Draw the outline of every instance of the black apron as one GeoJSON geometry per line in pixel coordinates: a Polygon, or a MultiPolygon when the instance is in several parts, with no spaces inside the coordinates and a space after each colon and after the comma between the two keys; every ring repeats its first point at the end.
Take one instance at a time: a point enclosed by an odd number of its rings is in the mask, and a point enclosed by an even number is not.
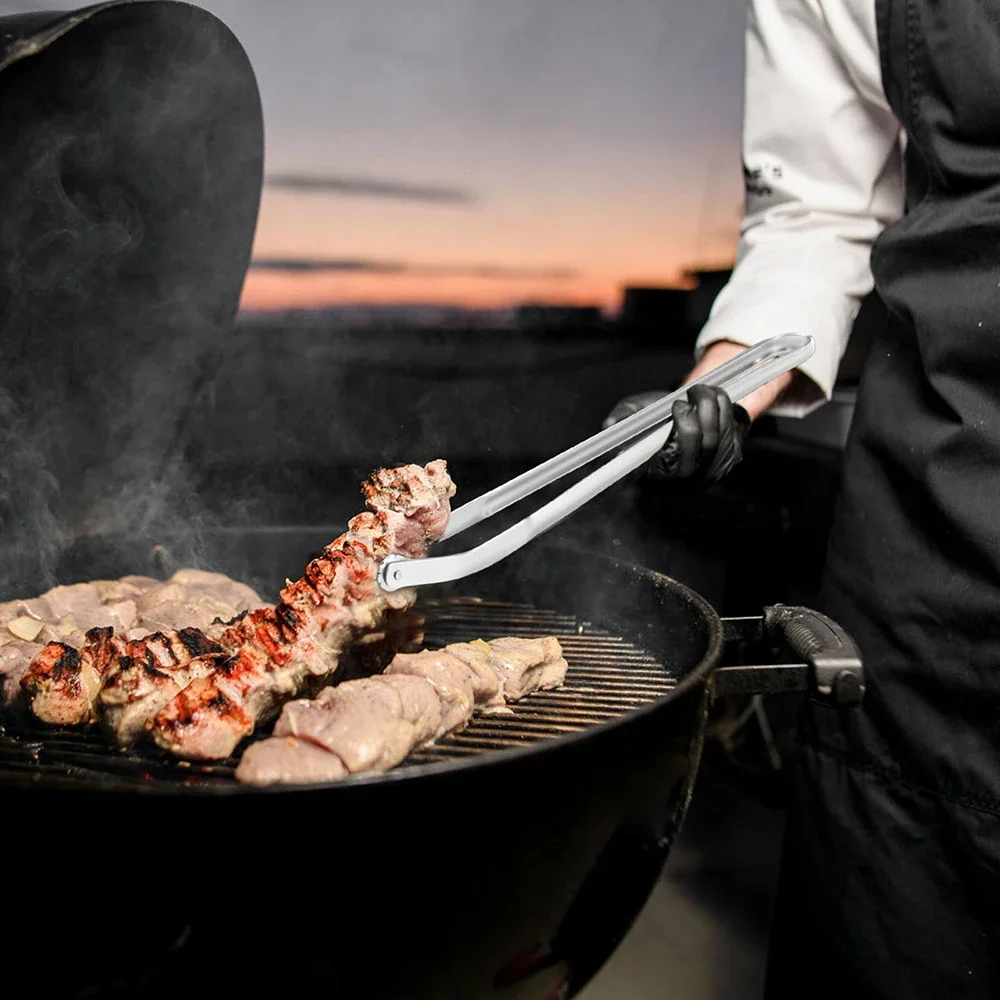
{"type": "Polygon", "coordinates": [[[1000,0],[878,0],[877,9],[883,79],[888,99],[907,133],[907,213],[877,241],[871,260],[876,287],[893,318],[867,364],[846,458],[844,479],[821,604],[859,641],[869,675],[864,711],[843,713],[809,704],[803,718],[796,800],[790,816],[768,976],[768,997],[918,998],[1000,997],[1000,0]]]}

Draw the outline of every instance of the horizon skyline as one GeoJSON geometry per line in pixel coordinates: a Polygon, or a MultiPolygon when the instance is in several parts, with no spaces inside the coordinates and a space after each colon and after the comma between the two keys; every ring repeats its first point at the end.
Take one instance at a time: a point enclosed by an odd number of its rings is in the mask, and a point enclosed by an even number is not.
{"type": "MultiPolygon", "coordinates": [[[[331,283],[337,282],[337,295],[331,299],[323,296],[323,281],[315,282],[319,287],[314,296],[301,294],[291,301],[284,297],[275,306],[263,295],[264,306],[245,296],[240,305],[240,312],[264,313],[268,312],[385,309],[432,309],[495,313],[510,312],[525,306],[570,307],[597,307],[606,319],[615,319],[622,309],[626,289],[644,287],[690,290],[696,286],[696,273],[732,270],[734,259],[725,260],[703,261],[693,267],[682,266],[669,280],[624,281],[613,287],[599,286],[596,294],[587,296],[585,283],[577,280],[575,294],[541,294],[529,291],[523,279],[507,283],[507,294],[498,290],[495,295],[479,294],[456,297],[453,292],[445,296],[433,294],[434,278],[425,286],[423,274],[414,274],[412,287],[420,288],[416,295],[398,294],[392,297],[360,294],[352,298],[347,291],[344,279],[350,268],[333,267],[327,272],[321,268],[301,267],[293,259],[287,272],[277,265],[278,261],[266,260],[267,267],[261,268],[258,262],[252,260],[248,274],[255,274],[258,283],[269,272],[280,281],[291,276],[321,278],[325,275],[331,283]]],[[[380,276],[399,277],[399,273],[388,267],[384,271],[359,269],[356,273],[376,285],[380,276]]],[[[455,281],[454,275],[444,274],[443,279],[455,281]]]]}

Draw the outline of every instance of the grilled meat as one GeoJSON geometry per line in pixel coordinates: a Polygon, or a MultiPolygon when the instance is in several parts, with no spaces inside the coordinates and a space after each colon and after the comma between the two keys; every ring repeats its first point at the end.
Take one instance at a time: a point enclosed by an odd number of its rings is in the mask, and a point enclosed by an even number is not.
{"type": "Polygon", "coordinates": [[[94,703],[105,677],[116,658],[125,647],[125,641],[114,634],[113,627],[95,628],[86,633],[87,644],[79,650],[63,642],[50,642],[34,658],[27,673],[21,679],[21,686],[26,691],[32,712],[41,720],[54,725],[73,726],[92,722],[95,718],[94,703]]]}
{"type": "Polygon", "coordinates": [[[204,595],[194,600],[172,601],[161,603],[146,611],[139,619],[141,626],[151,631],[172,631],[188,628],[198,629],[216,639],[220,637],[229,623],[240,613],[232,606],[208,595],[204,595]]]}
{"type": "MultiPolygon", "coordinates": [[[[350,773],[388,769],[403,760],[415,744],[417,727],[407,718],[401,693],[387,677],[376,677],[353,681],[328,689],[316,701],[298,701],[286,706],[274,730],[274,737],[291,736],[303,739],[336,755],[350,773]]],[[[414,706],[418,715],[422,714],[418,703],[409,699],[405,705],[414,706]]]]}
{"type": "Polygon", "coordinates": [[[125,632],[138,625],[136,604],[132,599],[114,603],[80,608],[60,618],[59,630],[68,635],[74,632],[86,633],[92,629],[110,627],[117,632],[125,632]]]}
{"type": "Polygon", "coordinates": [[[101,580],[93,583],[102,604],[114,603],[123,600],[137,600],[143,594],[154,587],[158,586],[161,582],[151,577],[131,575],[117,580],[101,580]]]}
{"type": "Polygon", "coordinates": [[[246,706],[251,703],[258,704],[265,699],[250,693],[251,698],[246,700],[239,684],[232,684],[217,670],[193,681],[169,701],[147,724],[147,729],[161,747],[185,758],[209,760],[227,758],[241,740],[253,732],[256,719],[246,706]]]}
{"type": "Polygon", "coordinates": [[[2,683],[3,701],[4,708],[12,708],[22,691],[21,680],[28,671],[33,658],[45,647],[40,643],[16,639],[8,633],[5,637],[0,630],[0,639],[6,640],[9,635],[9,640],[0,644],[0,683],[2,683]]]}
{"type": "Polygon", "coordinates": [[[461,659],[441,650],[397,655],[385,670],[385,676],[404,675],[423,679],[432,686],[440,704],[441,719],[433,738],[447,733],[459,731],[467,725],[476,702],[472,671],[461,659]]]}
{"type": "Polygon", "coordinates": [[[367,632],[381,629],[388,611],[408,608],[416,597],[410,590],[387,594],[377,585],[377,566],[389,552],[419,557],[445,530],[455,489],[444,462],[439,460],[422,467],[411,465],[377,471],[362,488],[369,510],[349,521],[348,529],[307,566],[302,577],[281,590],[278,606],[253,610],[222,634],[219,642],[230,657],[215,670],[180,693],[154,717],[149,731],[157,744],[175,754],[191,759],[216,759],[230,755],[244,736],[296,694],[333,674],[346,647],[367,632]]]}
{"type": "Polygon", "coordinates": [[[137,598],[137,608],[140,615],[148,614],[152,610],[161,605],[169,603],[183,603],[187,598],[187,592],[183,585],[172,580],[151,588],[137,598]]]}
{"type": "Polygon", "coordinates": [[[553,637],[529,639],[506,637],[491,641],[489,645],[499,661],[499,673],[502,680],[504,697],[508,701],[515,701],[536,690],[544,690],[560,686],[563,682],[567,667],[559,641],[553,637]]]}
{"type": "Polygon", "coordinates": [[[501,665],[491,645],[482,639],[469,643],[458,643],[445,646],[443,651],[461,661],[470,670],[470,679],[476,706],[481,707],[487,712],[499,710],[505,706],[501,669],[501,665]]]}
{"type": "Polygon", "coordinates": [[[198,569],[181,569],[174,573],[170,581],[184,587],[189,601],[196,601],[207,598],[229,606],[238,612],[262,606],[264,603],[252,588],[222,574],[198,569]]]}
{"type": "Polygon", "coordinates": [[[85,609],[92,609],[98,607],[102,604],[100,594],[95,583],[80,583],[66,586],[57,586],[41,596],[41,600],[45,601],[52,618],[57,621],[69,614],[73,614],[85,609]]]}
{"type": "Polygon", "coordinates": [[[274,729],[274,736],[298,736],[336,755],[350,773],[388,769],[401,761],[414,747],[427,743],[442,733],[443,710],[440,697],[433,685],[423,678],[402,675],[394,677],[382,676],[354,681],[325,689],[315,701],[297,701],[287,705],[274,729]]]}
{"type": "Polygon", "coordinates": [[[221,647],[196,628],[184,628],[176,631],[156,632],[143,639],[127,641],[118,652],[107,673],[105,683],[96,699],[103,726],[121,747],[130,745],[143,735],[147,724],[165,704],[194,680],[208,675],[224,656],[221,647]]]}
{"type": "Polygon", "coordinates": [[[6,625],[10,622],[20,617],[30,617],[40,621],[53,621],[52,613],[47,604],[41,597],[24,600],[14,600],[0,604],[0,625],[6,625]]]}
{"type": "Polygon", "coordinates": [[[381,677],[349,681],[325,690],[313,701],[294,701],[284,707],[271,738],[252,744],[243,755],[235,775],[241,781],[255,785],[338,780],[350,774],[384,770],[402,761],[409,753],[439,737],[463,729],[476,708],[494,704],[502,685],[510,687],[505,700],[514,701],[537,689],[559,686],[564,680],[567,666],[557,639],[550,637],[539,639],[508,638],[450,645],[443,650],[397,655],[381,677]],[[494,671],[495,684],[486,683],[485,669],[494,671]],[[332,758],[325,762],[317,750],[332,758]]]}
{"type": "MultiPolygon", "coordinates": [[[[265,606],[260,597],[250,588],[221,574],[195,569],[183,569],[177,571],[168,582],[147,589],[137,600],[138,624],[151,631],[174,630],[190,627],[211,633],[213,623],[217,620],[226,624],[241,612],[265,606]]],[[[223,628],[216,632],[221,635],[223,628]]]]}
{"type": "Polygon", "coordinates": [[[287,783],[307,783],[336,781],[346,777],[349,773],[338,755],[325,749],[317,744],[290,736],[269,738],[251,745],[244,754],[236,775],[244,782],[260,785],[287,783]]]}
{"type": "Polygon", "coordinates": [[[103,684],[117,677],[108,701],[108,727],[123,742],[134,740],[134,730],[196,676],[209,672],[218,657],[186,667],[192,656],[164,660],[156,643],[126,652],[126,643],[151,637],[150,632],[175,637],[193,626],[199,631],[198,644],[211,643],[212,656],[222,653],[214,641],[238,613],[263,604],[251,589],[220,574],[188,569],[178,571],[167,584],[141,575],[56,587],[39,598],[0,605],[0,671],[5,705],[12,706],[19,691],[26,692],[31,711],[41,721],[56,725],[90,724],[96,717],[96,700],[103,684]],[[172,686],[140,667],[144,662],[157,671],[170,670],[172,686]],[[143,706],[131,711],[129,697],[143,706]],[[114,633],[113,639],[104,639],[105,632],[114,633]]]}

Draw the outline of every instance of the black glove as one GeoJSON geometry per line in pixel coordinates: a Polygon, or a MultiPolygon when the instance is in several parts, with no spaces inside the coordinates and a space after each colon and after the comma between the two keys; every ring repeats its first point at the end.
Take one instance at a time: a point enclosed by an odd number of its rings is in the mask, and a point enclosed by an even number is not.
{"type": "MultiPolygon", "coordinates": [[[[695,481],[712,482],[719,480],[741,461],[744,441],[750,426],[750,417],[743,407],[732,402],[723,390],[705,385],[693,385],[688,391],[688,398],[675,401],[672,408],[673,431],[665,446],[650,462],[646,471],[653,479],[683,479],[695,481]]],[[[667,393],[652,391],[628,396],[616,405],[604,422],[604,427],[609,427],[661,398],[667,393]]]]}

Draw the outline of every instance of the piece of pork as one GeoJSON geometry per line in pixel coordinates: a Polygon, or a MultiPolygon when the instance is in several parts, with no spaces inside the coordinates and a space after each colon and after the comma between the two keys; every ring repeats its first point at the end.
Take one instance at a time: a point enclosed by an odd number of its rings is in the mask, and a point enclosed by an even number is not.
{"type": "Polygon", "coordinates": [[[21,617],[29,617],[39,621],[53,623],[58,620],[53,614],[46,601],[40,598],[13,600],[0,605],[0,625],[5,625],[14,620],[21,617]]]}
{"type": "Polygon", "coordinates": [[[537,638],[503,637],[489,641],[489,645],[497,657],[506,701],[515,701],[534,691],[551,689],[561,686],[564,682],[567,669],[561,646],[556,638],[552,636],[537,638]]]}
{"type": "Polygon", "coordinates": [[[196,678],[207,676],[223,656],[222,649],[194,627],[174,631],[154,633],[143,639],[129,640],[106,674],[105,682],[97,698],[97,704],[102,724],[119,746],[130,746],[144,734],[146,726],[161,708],[196,678]]]}
{"type": "Polygon", "coordinates": [[[332,689],[322,704],[315,701],[295,701],[286,706],[274,730],[274,737],[292,736],[309,741],[336,755],[351,773],[386,770],[403,760],[415,744],[415,726],[405,718],[402,699],[397,687],[382,678],[366,678],[347,683],[332,689]]]}
{"type": "Polygon", "coordinates": [[[403,760],[414,748],[425,744],[439,732],[441,715],[440,700],[434,686],[423,677],[398,675],[356,680],[324,690],[316,701],[294,701],[285,706],[272,738],[253,744],[244,754],[237,771],[240,779],[265,784],[281,781],[303,782],[336,780],[350,773],[388,769],[403,760]]]}
{"type": "Polygon", "coordinates": [[[168,603],[183,604],[187,599],[187,589],[179,583],[161,583],[141,593],[136,600],[137,610],[140,618],[159,605],[168,603]]]}
{"type": "Polygon", "coordinates": [[[65,586],[56,586],[41,596],[41,600],[45,601],[49,610],[49,620],[57,621],[68,615],[87,610],[100,608],[102,602],[100,593],[96,584],[92,583],[79,583],[65,586]]]}
{"type": "Polygon", "coordinates": [[[348,776],[349,772],[339,757],[317,745],[291,736],[285,736],[266,739],[250,745],[243,755],[237,770],[237,776],[240,780],[260,785],[283,783],[315,783],[336,781],[348,776]]]}
{"type": "Polygon", "coordinates": [[[385,670],[384,676],[405,675],[422,678],[428,681],[436,691],[441,705],[441,719],[434,737],[460,730],[466,726],[471,718],[475,701],[473,672],[463,660],[443,650],[433,651],[424,651],[414,654],[401,653],[395,657],[385,670]]]}
{"type": "Polygon", "coordinates": [[[220,760],[230,756],[241,740],[253,732],[255,721],[245,709],[239,690],[228,690],[225,681],[218,679],[214,671],[208,675],[195,679],[169,701],[152,719],[148,728],[157,744],[163,749],[188,759],[220,760]]]}
{"type": "Polygon", "coordinates": [[[74,726],[90,724],[96,720],[94,704],[106,674],[117,656],[124,650],[125,641],[114,634],[112,627],[93,629],[86,633],[87,643],[81,650],[61,642],[51,642],[37,653],[19,683],[26,693],[31,712],[41,721],[51,725],[74,726]]]}
{"type": "Polygon", "coordinates": [[[469,670],[475,704],[488,712],[503,707],[505,703],[502,679],[502,664],[488,642],[479,639],[469,643],[454,643],[444,647],[444,652],[461,661],[469,670]]]}
{"type": "Polygon", "coordinates": [[[442,715],[440,699],[434,687],[424,678],[401,675],[361,679],[325,689],[315,701],[296,701],[286,706],[274,730],[274,736],[293,735],[310,741],[337,755],[351,773],[388,769],[401,761],[415,748],[433,739],[439,733],[442,715]]]}
{"type": "Polygon", "coordinates": [[[21,601],[16,601],[0,602],[0,637],[2,637],[3,627],[8,622],[18,617],[24,612],[19,607],[21,601]]]}
{"type": "Polygon", "coordinates": [[[202,595],[194,599],[188,599],[182,602],[169,601],[159,604],[140,615],[138,619],[139,626],[153,631],[164,630],[173,630],[190,627],[206,631],[217,621],[229,625],[238,613],[238,609],[209,595],[202,595]]]}
{"type": "Polygon", "coordinates": [[[0,647],[0,687],[2,687],[2,703],[5,708],[10,708],[17,702],[22,693],[21,680],[30,668],[32,660],[44,648],[42,643],[21,640],[11,637],[9,641],[4,642],[0,647]]]}
{"type": "Polygon", "coordinates": [[[260,597],[252,588],[222,574],[198,569],[183,569],[176,571],[169,582],[184,585],[189,600],[196,601],[203,597],[209,598],[233,608],[233,614],[265,606],[265,602],[260,597]]]}
{"type": "Polygon", "coordinates": [[[95,587],[101,604],[113,604],[128,600],[135,601],[150,587],[158,585],[159,581],[147,577],[116,580],[101,580],[95,581],[91,584],[95,587]],[[149,585],[141,585],[138,580],[147,580],[149,585]]]}
{"type": "Polygon", "coordinates": [[[60,622],[61,628],[85,633],[95,628],[111,627],[115,632],[123,633],[137,624],[137,609],[135,600],[129,599],[102,605],[84,606],[68,613],[60,622]]]}

